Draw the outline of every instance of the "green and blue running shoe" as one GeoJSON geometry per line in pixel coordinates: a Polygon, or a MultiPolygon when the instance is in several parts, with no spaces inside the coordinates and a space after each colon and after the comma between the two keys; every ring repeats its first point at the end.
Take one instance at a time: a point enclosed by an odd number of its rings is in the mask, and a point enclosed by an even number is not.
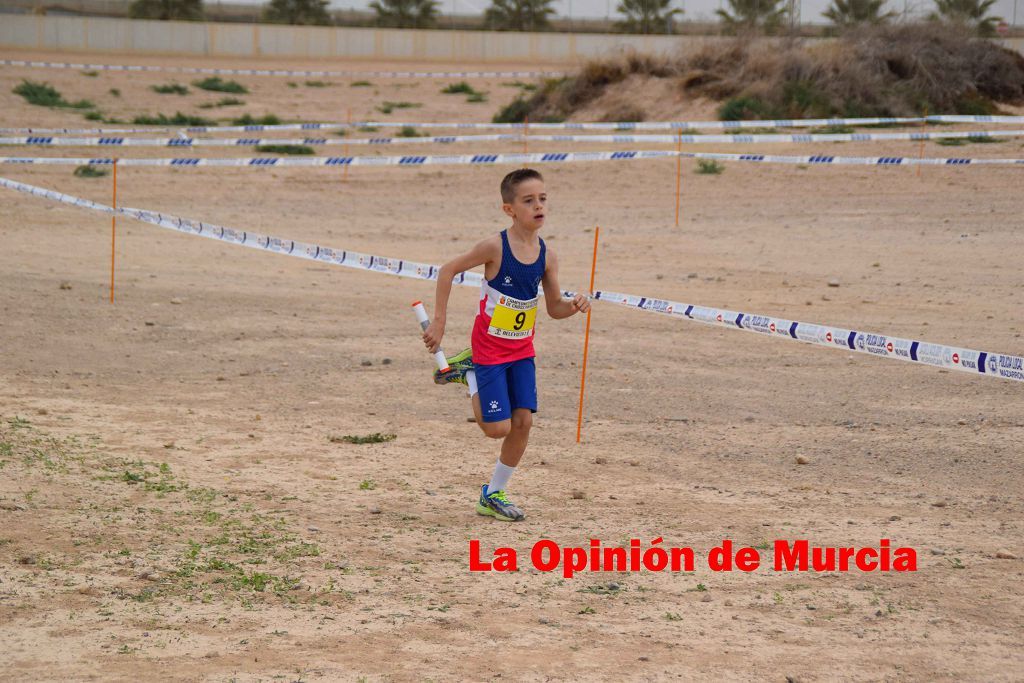
{"type": "Polygon", "coordinates": [[[472,358],[472,352],[471,348],[467,348],[458,354],[446,359],[449,365],[449,370],[443,373],[438,369],[435,370],[433,376],[435,384],[442,385],[449,383],[456,383],[467,384],[466,376],[466,372],[474,369],[472,358]]]}
{"type": "Polygon", "coordinates": [[[476,509],[479,515],[492,516],[501,521],[522,521],[525,517],[523,511],[509,500],[504,491],[500,490],[487,494],[487,484],[482,486],[481,493],[476,509]]]}

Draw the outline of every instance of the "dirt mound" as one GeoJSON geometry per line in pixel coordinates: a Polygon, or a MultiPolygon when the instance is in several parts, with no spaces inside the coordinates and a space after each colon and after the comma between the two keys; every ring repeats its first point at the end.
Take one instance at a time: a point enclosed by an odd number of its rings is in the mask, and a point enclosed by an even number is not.
{"type": "Polygon", "coordinates": [[[520,121],[528,114],[532,122],[577,118],[584,109],[590,119],[637,120],[665,117],[675,107],[680,109],[701,98],[722,102],[718,114],[725,120],[843,116],[909,116],[923,113],[993,114],[1000,104],[1024,103],[1024,57],[951,24],[930,23],[917,25],[873,26],[851,31],[836,40],[815,42],[739,39],[708,43],[692,52],[675,57],[630,54],[586,63],[577,75],[544,84],[530,99],[518,100],[499,113],[495,120],[520,121]],[[600,100],[607,107],[602,111],[593,111],[600,100]],[[651,92],[660,94],[653,102],[651,92]]]}

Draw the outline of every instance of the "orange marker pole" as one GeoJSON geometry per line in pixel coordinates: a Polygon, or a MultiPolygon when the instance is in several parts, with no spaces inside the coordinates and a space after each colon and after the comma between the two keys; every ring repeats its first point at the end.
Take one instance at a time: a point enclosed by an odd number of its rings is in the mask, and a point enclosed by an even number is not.
{"type": "Polygon", "coordinates": [[[681,181],[681,132],[677,139],[677,168],[676,191],[676,204],[675,223],[676,227],[679,227],[680,219],[680,203],[681,181]]]}
{"type": "MultiPolygon", "coordinates": [[[[586,371],[588,358],[589,338],[589,334],[592,310],[588,310],[586,319],[584,349],[581,377],[581,383],[579,403],[576,442],[581,443],[581,433],[586,371]]],[[[599,226],[595,226],[595,232],[590,283],[590,294],[593,295],[596,268],[596,264],[599,235],[599,226]]]]}
{"type": "MultiPolygon", "coordinates": [[[[116,213],[111,216],[111,261],[110,284],[109,300],[112,305],[114,302],[115,276],[115,258],[116,236],[116,213]]],[[[113,208],[117,209],[117,159],[113,160],[113,195],[112,204],[113,208]]]]}
{"type": "MultiPolygon", "coordinates": [[[[346,137],[350,135],[352,131],[351,126],[351,107],[347,108],[346,123],[349,125],[346,129],[346,137]]],[[[343,180],[347,180],[348,172],[348,164],[345,164],[343,171],[343,180]]],[[[344,148],[344,153],[346,157],[350,157],[350,148],[347,143],[344,148]]]]}

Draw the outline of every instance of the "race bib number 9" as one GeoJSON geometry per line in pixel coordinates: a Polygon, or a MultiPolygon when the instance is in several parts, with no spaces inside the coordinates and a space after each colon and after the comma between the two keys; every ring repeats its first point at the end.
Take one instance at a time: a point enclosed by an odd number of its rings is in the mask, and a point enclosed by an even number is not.
{"type": "Polygon", "coordinates": [[[510,339],[526,338],[532,335],[536,317],[538,298],[526,301],[503,295],[499,297],[494,309],[488,329],[489,335],[510,339]]]}

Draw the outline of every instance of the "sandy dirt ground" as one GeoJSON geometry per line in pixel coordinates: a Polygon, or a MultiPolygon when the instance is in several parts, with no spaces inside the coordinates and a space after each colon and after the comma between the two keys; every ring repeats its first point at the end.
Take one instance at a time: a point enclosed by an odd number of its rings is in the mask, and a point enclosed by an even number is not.
{"type": "MultiPolygon", "coordinates": [[[[1021,385],[688,323],[598,303],[593,316],[583,444],[574,443],[583,333],[583,317],[540,321],[537,343],[541,405],[526,456],[509,489],[528,517],[515,526],[478,517],[473,503],[496,458],[497,444],[483,438],[459,389],[434,386],[408,303],[433,297],[433,285],[247,250],[119,220],[116,304],[109,304],[110,218],[4,190],[0,198],[0,662],[5,680],[366,681],[458,680],[1020,680],[1024,664],[1024,476],[1020,467],[1024,409],[1021,385]],[[528,551],[541,538],[583,547],[594,537],[609,546],[658,538],[699,552],[695,573],[582,573],[570,579],[531,568],[528,551]],[[779,573],[769,567],[773,540],[806,539],[819,546],[876,546],[883,537],[918,551],[917,572],[779,573]],[[702,559],[723,538],[762,550],[766,566],[750,573],[712,573],[702,559]],[[519,550],[517,573],[470,573],[469,540],[519,550]],[[395,434],[389,443],[350,444],[340,437],[395,434]]],[[[1024,353],[1022,169],[757,166],[727,163],[721,175],[699,175],[684,162],[682,225],[674,227],[675,161],[546,165],[552,214],[542,236],[559,255],[563,288],[586,289],[594,225],[602,226],[597,287],[1015,354],[1024,353]]],[[[496,186],[508,168],[439,168],[321,169],[123,169],[118,178],[118,203],[342,248],[438,263],[504,226],[496,186]]],[[[192,77],[2,68],[2,126],[85,126],[80,113],[30,106],[10,91],[23,78],[49,81],[68,99],[91,98],[107,116],[184,112],[227,118],[245,112],[308,121],[374,117],[384,100],[421,103],[390,118],[485,121],[520,91],[499,81],[474,82],[490,102],[470,105],[432,81],[288,87],[288,78],[239,77],[252,92],[233,110],[197,108],[219,94],[157,95],[148,87],[192,77]]],[[[0,175],[109,203],[111,178],[74,178],[71,167],[3,167],[0,175]]],[[[453,294],[445,346],[451,353],[467,343],[476,293],[463,287],[453,294]]],[[[953,148],[927,144],[929,156],[1021,156],[1021,140],[953,148]]],[[[908,155],[920,150],[910,143],[828,145],[828,153],[908,155]]],[[[6,148],[4,154],[93,155],[96,150],[6,148]]],[[[802,154],[822,147],[765,145],[749,151],[802,154]]],[[[713,106],[679,100],[676,111],[711,117],[713,106]]],[[[132,150],[123,156],[185,156],[183,150],[132,150]]],[[[83,55],[9,54],[62,60],[83,55]]]]}

